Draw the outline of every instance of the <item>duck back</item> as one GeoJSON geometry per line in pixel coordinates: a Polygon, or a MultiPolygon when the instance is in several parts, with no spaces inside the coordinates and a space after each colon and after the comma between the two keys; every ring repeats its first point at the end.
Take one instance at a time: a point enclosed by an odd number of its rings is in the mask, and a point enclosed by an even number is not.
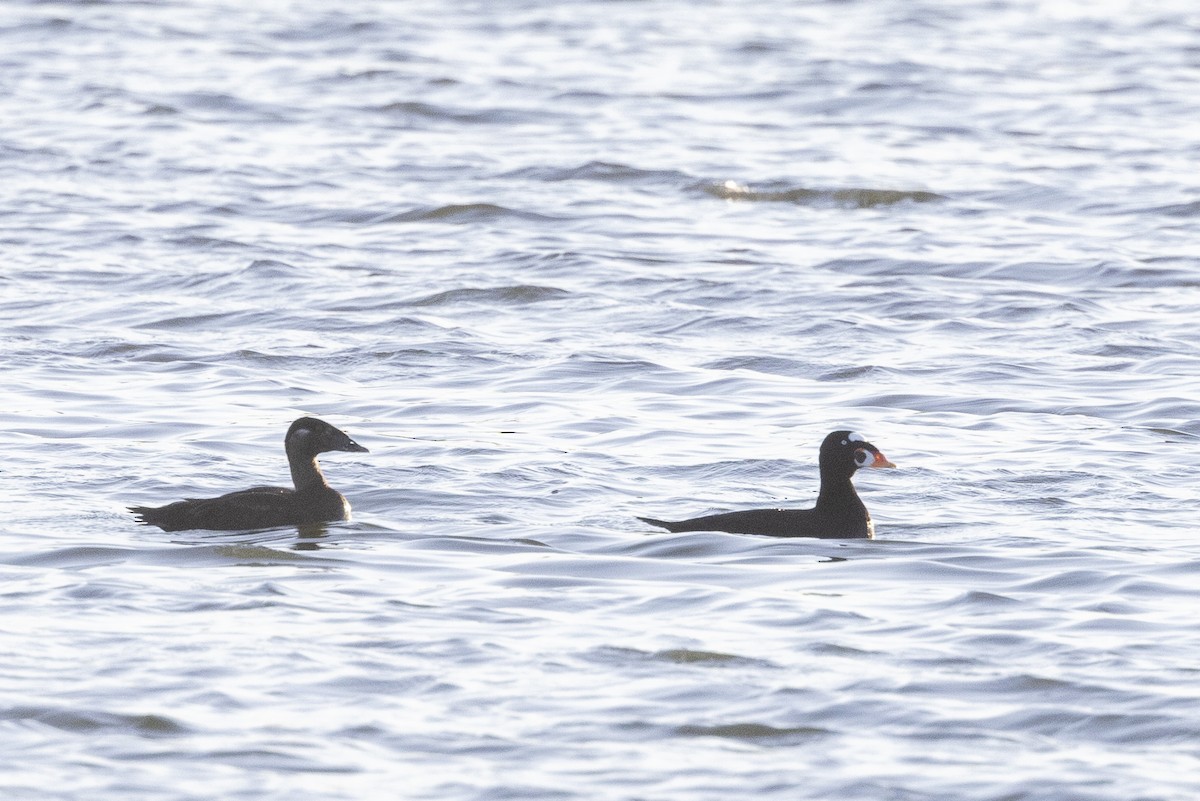
{"type": "Polygon", "coordinates": [[[197,529],[222,530],[244,530],[345,520],[349,519],[350,507],[343,495],[327,486],[314,488],[299,492],[288,488],[263,486],[247,489],[208,499],[186,499],[160,507],[131,507],[131,511],[144,523],[157,526],[166,531],[197,529]]]}

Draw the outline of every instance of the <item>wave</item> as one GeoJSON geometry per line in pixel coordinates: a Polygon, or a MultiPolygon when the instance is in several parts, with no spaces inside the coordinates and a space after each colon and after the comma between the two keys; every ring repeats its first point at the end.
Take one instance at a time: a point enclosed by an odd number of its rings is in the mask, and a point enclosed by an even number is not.
{"type": "Polygon", "coordinates": [[[373,222],[377,224],[421,222],[438,222],[460,224],[514,220],[541,222],[551,222],[560,219],[555,217],[484,202],[479,203],[451,204],[432,207],[425,207],[375,218],[373,222]]]}
{"type": "Polygon", "coordinates": [[[646,169],[616,162],[590,161],[573,167],[545,166],[527,167],[504,174],[501,178],[524,178],[547,182],[592,181],[627,184],[666,183],[685,185],[695,183],[695,177],[677,170],[646,169]]]}
{"type": "Polygon", "coordinates": [[[417,306],[455,306],[463,304],[510,305],[523,305],[561,299],[571,296],[570,292],[552,287],[524,285],[461,288],[436,293],[411,301],[408,305],[417,306]]]}

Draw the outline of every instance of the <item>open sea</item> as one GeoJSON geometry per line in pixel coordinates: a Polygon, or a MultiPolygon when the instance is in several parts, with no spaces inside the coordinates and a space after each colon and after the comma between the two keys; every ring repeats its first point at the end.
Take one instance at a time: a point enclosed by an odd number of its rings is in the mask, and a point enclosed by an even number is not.
{"type": "Polygon", "coordinates": [[[0,799],[26,801],[1196,801],[1200,785],[1200,8],[1194,1],[881,0],[86,1],[0,3],[0,442],[0,799]],[[353,521],[303,530],[168,533],[138,525],[124,508],[289,481],[282,434],[298,416],[321,416],[371,450],[324,456],[325,475],[354,505],[353,521]],[[877,540],[784,540],[719,533],[668,534],[636,520],[814,502],[820,439],[839,427],[860,431],[900,467],[857,476],[877,540]]]}

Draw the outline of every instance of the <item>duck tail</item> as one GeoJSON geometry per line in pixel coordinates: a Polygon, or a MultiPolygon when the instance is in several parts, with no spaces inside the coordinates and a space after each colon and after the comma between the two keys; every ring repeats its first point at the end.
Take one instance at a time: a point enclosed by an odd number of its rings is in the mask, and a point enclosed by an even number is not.
{"type": "Polygon", "coordinates": [[[666,529],[672,532],[680,531],[678,523],[652,518],[639,516],[637,519],[650,525],[666,529]]]}

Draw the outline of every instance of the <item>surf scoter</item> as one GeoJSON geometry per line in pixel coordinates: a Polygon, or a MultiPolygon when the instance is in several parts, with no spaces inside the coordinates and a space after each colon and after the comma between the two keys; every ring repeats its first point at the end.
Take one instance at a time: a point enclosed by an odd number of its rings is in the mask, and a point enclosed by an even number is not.
{"type": "Polygon", "coordinates": [[[341,430],[319,419],[304,416],[293,422],[285,437],[285,447],[295,488],[260,486],[208,499],[187,499],[159,507],[128,507],[142,523],[158,526],[167,531],[195,529],[224,530],[243,530],[307,524],[350,519],[350,506],[345,497],[328,485],[316,460],[317,455],[330,451],[369,452],[341,430]]]}
{"type": "Polygon", "coordinates": [[[849,431],[836,431],[829,434],[822,443],[819,456],[820,490],[815,506],[810,509],[768,509],[740,511],[699,517],[675,522],[642,517],[637,519],[675,532],[714,531],[784,537],[851,538],[874,538],[874,529],[870,516],[850,480],[859,467],[886,468],[896,467],[879,450],[860,435],[849,431]]]}

